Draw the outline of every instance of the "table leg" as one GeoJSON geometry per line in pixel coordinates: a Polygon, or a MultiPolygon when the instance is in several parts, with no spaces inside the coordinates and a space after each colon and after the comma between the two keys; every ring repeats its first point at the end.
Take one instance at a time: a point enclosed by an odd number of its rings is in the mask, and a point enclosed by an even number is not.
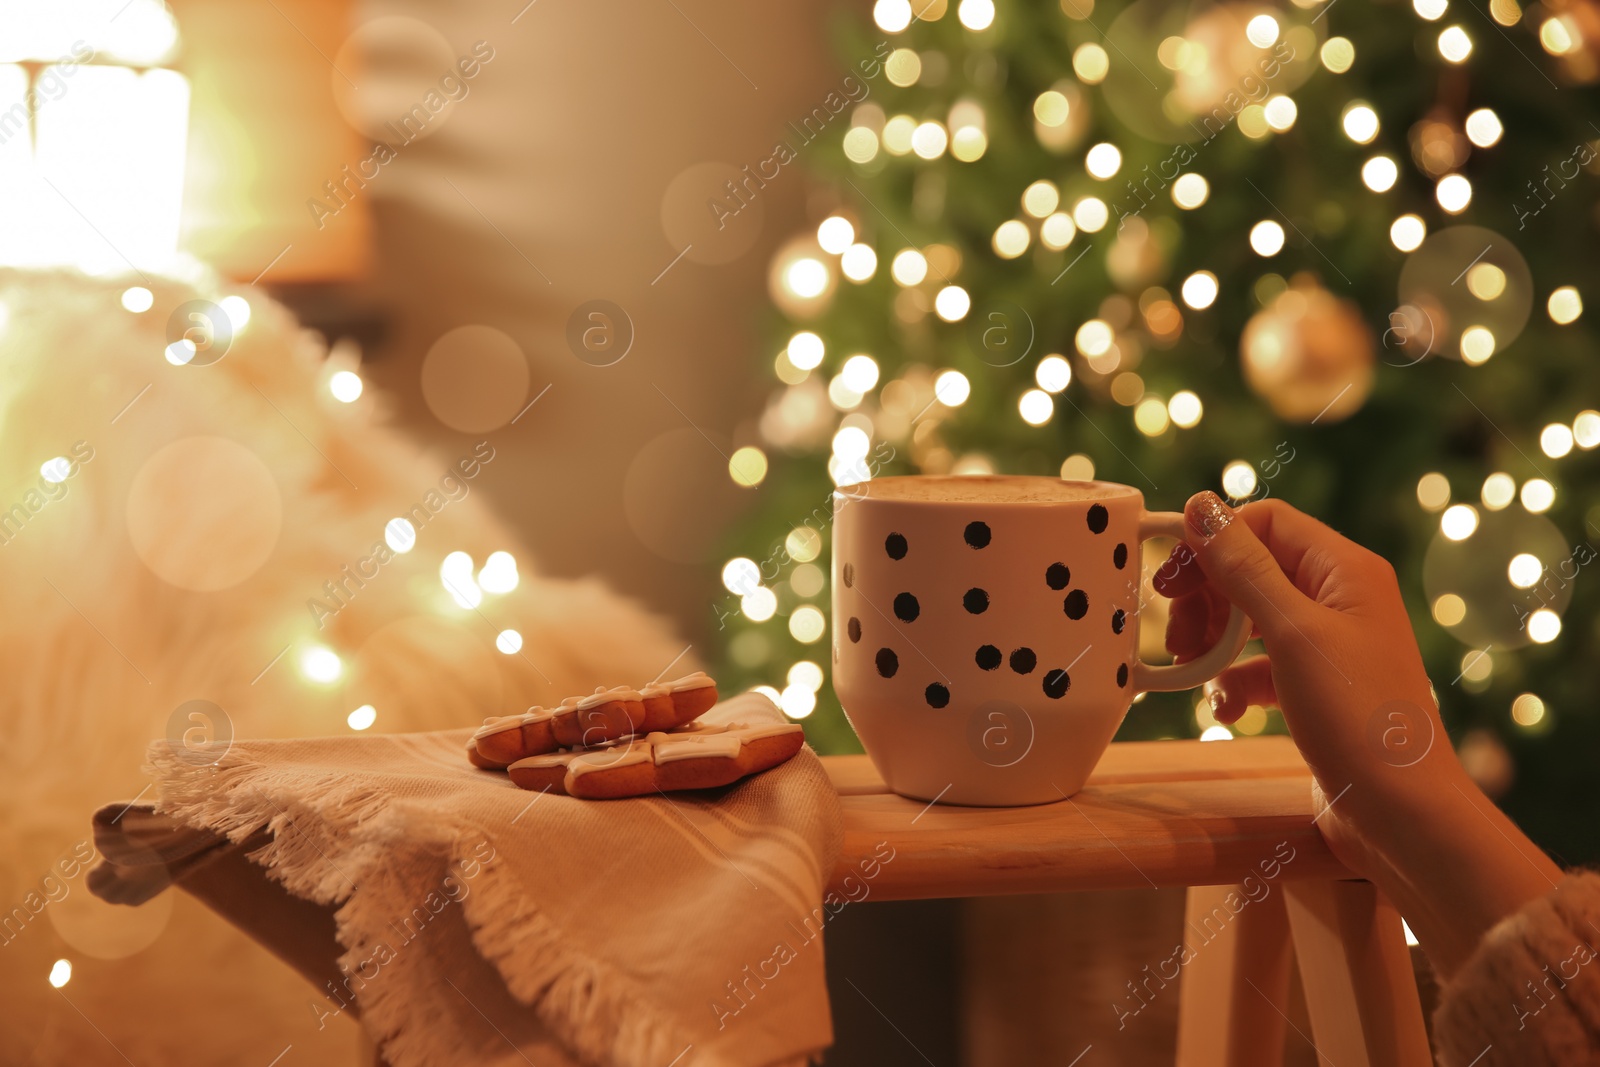
{"type": "Polygon", "coordinates": [[[1277,1067],[1282,1063],[1289,987],[1290,941],[1282,890],[1271,886],[1267,895],[1259,895],[1264,883],[1256,883],[1254,901],[1238,886],[1189,887],[1187,896],[1183,977],[1180,989],[1179,1029],[1177,1067],[1277,1067]]]}
{"type": "Polygon", "coordinates": [[[1376,887],[1364,881],[1308,881],[1286,885],[1288,917],[1320,1062],[1344,1067],[1416,1067],[1433,1063],[1400,915],[1376,887]]]}

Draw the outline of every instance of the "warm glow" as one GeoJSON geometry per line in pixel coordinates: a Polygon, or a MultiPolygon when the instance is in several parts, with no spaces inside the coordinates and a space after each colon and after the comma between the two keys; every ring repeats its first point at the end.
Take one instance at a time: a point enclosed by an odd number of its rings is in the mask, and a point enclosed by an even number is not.
{"type": "Polygon", "coordinates": [[[1023,393],[1018,402],[1019,412],[1024,421],[1031,425],[1038,426],[1048,422],[1053,414],[1054,405],[1050,395],[1040,389],[1032,389],[1023,393]]]}
{"type": "Polygon", "coordinates": [[[880,372],[878,364],[871,356],[864,354],[855,354],[846,359],[840,369],[840,375],[846,387],[854,392],[864,394],[874,388],[879,380],[880,372]]]}
{"type": "Polygon", "coordinates": [[[912,148],[916,155],[925,160],[936,159],[944,153],[948,145],[948,137],[945,127],[936,121],[928,121],[918,125],[912,134],[912,148]]]}
{"type": "Polygon", "coordinates": [[[825,353],[824,343],[818,335],[809,331],[801,331],[792,336],[786,349],[789,360],[796,367],[807,370],[813,369],[820,365],[825,353]]]}
{"type": "Polygon", "coordinates": [[[1082,45],[1074,51],[1072,59],[1073,68],[1080,80],[1087,84],[1097,84],[1104,79],[1109,69],[1109,57],[1104,48],[1097,44],[1090,43],[1082,45]]]}
{"type": "Polygon", "coordinates": [[[1195,173],[1185,173],[1178,177],[1172,187],[1172,197],[1176,205],[1182,209],[1191,210],[1203,205],[1209,196],[1209,185],[1204,177],[1195,173]]]}
{"type": "Polygon", "coordinates": [[[725,588],[731,593],[738,596],[744,596],[760,585],[760,569],[754,561],[745,557],[737,557],[729,561],[722,569],[721,576],[725,588]]]}
{"type": "Polygon", "coordinates": [[[59,989],[65,986],[72,978],[72,966],[69,960],[63,959],[57,959],[52,966],[48,976],[49,984],[54,988],[59,989]]]}
{"type": "Polygon", "coordinates": [[[1520,492],[1520,500],[1525,510],[1536,514],[1545,512],[1553,505],[1555,498],[1555,489],[1547,480],[1540,478],[1533,478],[1524,483],[1520,492]]]}
{"type": "Polygon", "coordinates": [[[1380,193],[1386,192],[1394,186],[1398,178],[1399,171],[1394,159],[1386,155],[1371,157],[1364,165],[1361,173],[1363,182],[1369,190],[1380,193]]]}
{"type": "Polygon", "coordinates": [[[362,395],[364,384],[359,375],[350,371],[342,370],[336,372],[330,377],[328,385],[330,392],[335,399],[343,403],[352,403],[362,395]]]}
{"type": "Polygon", "coordinates": [[[891,34],[902,32],[909,26],[913,13],[909,0],[877,0],[873,10],[874,20],[880,29],[891,34]]]}
{"type": "Polygon", "coordinates": [[[1464,29],[1459,26],[1450,26],[1441,32],[1438,39],[1438,49],[1442,57],[1448,62],[1455,64],[1463,63],[1470,55],[1473,49],[1473,43],[1464,29]]]}
{"type": "Polygon", "coordinates": [[[1572,450],[1574,442],[1573,433],[1567,425],[1559,423],[1553,423],[1544,427],[1540,436],[1540,448],[1549,458],[1562,458],[1572,450]]]}
{"type": "Polygon", "coordinates": [[[1073,219],[1079,229],[1091,233],[1098,232],[1109,222],[1109,210],[1103,201],[1095,197],[1086,197],[1079,200],[1073,208],[1073,219]]]}
{"type": "Polygon", "coordinates": [[[997,255],[1006,259],[1014,259],[1026,251],[1032,235],[1026,224],[1014,219],[1005,221],[996,228],[992,240],[992,245],[997,255]]]}
{"type": "Polygon", "coordinates": [[[1268,48],[1278,40],[1280,32],[1279,22],[1270,15],[1263,14],[1253,17],[1246,26],[1246,36],[1250,43],[1258,48],[1268,48]]]}
{"type": "Polygon", "coordinates": [[[1472,187],[1468,179],[1458,174],[1449,174],[1440,179],[1436,187],[1436,198],[1442,209],[1451,214],[1459,214],[1470,204],[1472,196],[1472,187]]]}
{"type": "Polygon", "coordinates": [[[1428,21],[1435,21],[1443,16],[1448,8],[1448,0],[1413,0],[1413,8],[1419,16],[1428,21]]]}
{"type": "Polygon", "coordinates": [[[1320,58],[1325,68],[1332,73],[1339,74],[1347,72],[1353,65],[1355,58],[1355,50],[1351,41],[1343,37],[1331,37],[1323,44],[1320,51],[1320,58]]]}
{"type": "Polygon", "coordinates": [[[995,18],[995,6],[992,0],[961,0],[957,13],[960,23],[969,30],[976,32],[989,28],[995,18]]]}
{"type": "Polygon", "coordinates": [[[1241,460],[1234,460],[1224,467],[1221,478],[1221,484],[1226,494],[1235,499],[1248,498],[1257,490],[1258,482],[1254,468],[1249,464],[1241,460]]]}
{"type": "Polygon", "coordinates": [[[1122,157],[1120,151],[1113,145],[1107,142],[1102,142],[1091,147],[1085,156],[1085,168],[1091,177],[1100,180],[1106,180],[1114,176],[1121,167],[1122,157]]]}
{"type": "Polygon", "coordinates": [[[1166,404],[1161,398],[1154,396],[1145,396],[1135,405],[1134,416],[1135,427],[1145,436],[1154,437],[1166,432],[1170,424],[1170,418],[1166,404]]]}
{"type": "Polygon", "coordinates": [[[1487,108],[1481,108],[1470,113],[1465,122],[1465,131],[1470,141],[1479,148],[1493,147],[1499,141],[1503,133],[1503,127],[1495,112],[1487,108]]]}
{"type": "Polygon", "coordinates": [[[121,304],[127,311],[135,313],[141,313],[148,310],[153,306],[154,298],[150,290],[141,286],[135,286],[124,291],[121,296],[121,304]]]}
{"type": "Polygon", "coordinates": [[[1065,213],[1057,212],[1044,219],[1040,227],[1040,240],[1047,248],[1058,251],[1068,246],[1075,237],[1077,228],[1071,216],[1065,213]]]}
{"type": "Polygon", "coordinates": [[[361,731],[368,729],[376,722],[376,708],[370,704],[365,704],[351,711],[347,717],[347,724],[352,730],[361,731]]]}
{"type": "Polygon", "coordinates": [[[1274,132],[1282,133],[1293,127],[1297,117],[1297,107],[1292,98],[1285,95],[1275,95],[1268,99],[1263,109],[1265,121],[1274,132]]]}
{"type": "Polygon", "coordinates": [[[1197,310],[1202,310],[1212,306],[1219,292],[1218,280],[1212,272],[1203,270],[1190,275],[1182,284],[1180,292],[1182,299],[1187,306],[1197,310]]]}
{"type": "Polygon", "coordinates": [[[307,679],[320,684],[331,684],[341,677],[343,668],[342,661],[336,652],[324,645],[312,645],[303,650],[299,658],[301,672],[307,679]]]}
{"type": "Polygon", "coordinates": [[[1581,297],[1576,288],[1572,286],[1563,286],[1553,291],[1547,301],[1547,310],[1551,320],[1560,325],[1567,325],[1577,320],[1581,315],[1583,308],[1581,297]]]}
{"type": "Polygon", "coordinates": [[[1470,365],[1478,365],[1487,361],[1496,351],[1496,340],[1491,330],[1481,326],[1471,326],[1463,331],[1460,340],[1459,347],[1462,360],[1470,365]]]}
{"type": "Polygon", "coordinates": [[[1449,502],[1451,493],[1448,480],[1443,474],[1436,472],[1429,472],[1419,479],[1416,490],[1417,499],[1420,505],[1429,511],[1439,511],[1449,502]]]}
{"type": "Polygon", "coordinates": [[[1342,126],[1345,133],[1351,140],[1359,144],[1369,144],[1377,135],[1379,128],[1379,121],[1376,112],[1366,103],[1356,103],[1346,108],[1342,117],[1342,126]]]}
{"type": "Polygon", "coordinates": [[[1530,553],[1517,553],[1509,562],[1507,572],[1509,580],[1513,586],[1523,589],[1531,588],[1538,582],[1544,571],[1544,565],[1538,557],[1530,553]]]}
{"type": "Polygon", "coordinates": [[[1481,489],[1480,498],[1485,508],[1490,511],[1502,510],[1513,502],[1516,496],[1516,485],[1514,479],[1506,472],[1494,472],[1486,478],[1481,489]]]}
{"type": "Polygon", "coordinates": [[[935,311],[940,318],[947,322],[956,322],[965,317],[970,309],[971,301],[969,294],[960,286],[950,285],[940,289],[935,297],[935,311]]]}
{"type": "Polygon", "coordinates": [[[1072,377],[1071,367],[1067,360],[1058,355],[1051,354],[1041,360],[1036,369],[1035,380],[1039,387],[1049,393],[1059,393],[1069,385],[1072,377]]]}
{"type": "Polygon", "coordinates": [[[843,217],[831,216],[819,224],[817,232],[818,244],[827,252],[840,255],[854,243],[855,233],[853,224],[843,217]]]}
{"type": "Polygon", "coordinates": [[[1285,233],[1280,224],[1271,220],[1263,220],[1251,228],[1249,239],[1252,248],[1259,256],[1270,257],[1275,255],[1284,247],[1285,233]]]}
{"type": "Polygon", "coordinates": [[[1470,505],[1464,504],[1457,504],[1446,508],[1441,518],[1441,531],[1446,538],[1453,541],[1462,541],[1471,536],[1478,527],[1479,517],[1477,510],[1470,505]]]}
{"type": "Polygon", "coordinates": [[[1560,617],[1551,609],[1538,609],[1528,617],[1526,625],[1528,635],[1535,643],[1544,644],[1555,640],[1560,634],[1562,626],[1560,617]]]}
{"type": "Polygon", "coordinates": [[[1167,405],[1168,414],[1172,422],[1181,428],[1191,428],[1200,422],[1203,412],[1203,405],[1197,394],[1187,389],[1175,394],[1169,401],[1167,405]]]}
{"type": "Polygon", "coordinates": [[[824,614],[816,607],[811,605],[805,605],[798,608],[790,615],[788,626],[792,637],[803,643],[813,643],[821,639],[825,631],[826,623],[824,614]]]}
{"type": "Polygon", "coordinates": [[[1108,323],[1098,319],[1091,319],[1081,325],[1075,334],[1075,346],[1080,353],[1087,357],[1094,357],[1104,354],[1111,346],[1113,339],[1113,333],[1108,323]]]}
{"type": "Polygon", "coordinates": [[[869,245],[858,243],[850,246],[841,256],[840,269],[847,279],[857,283],[867,281],[874,275],[877,264],[877,257],[875,252],[869,245]]]}
{"type": "Polygon", "coordinates": [[[1459,624],[1466,617],[1466,607],[1465,602],[1459,595],[1452,593],[1447,593],[1442,595],[1433,603],[1432,612],[1434,619],[1440,624],[1447,627],[1459,624]]]}
{"type": "Polygon", "coordinates": [[[965,375],[955,370],[948,370],[943,372],[936,378],[934,390],[937,401],[947,407],[958,407],[970,397],[970,383],[965,375]]]}
{"type": "Polygon", "coordinates": [[[768,470],[768,461],[764,452],[756,446],[745,446],[736,450],[729,459],[728,466],[729,474],[734,483],[743,487],[752,487],[760,484],[764,479],[768,470]]]}
{"type": "Polygon", "coordinates": [[[1545,717],[1546,711],[1545,703],[1533,693],[1523,693],[1514,699],[1511,706],[1511,716],[1518,725],[1527,728],[1541,724],[1545,717]]]}
{"type": "Polygon", "coordinates": [[[1581,449],[1588,450],[1600,445],[1600,411],[1586,410],[1576,416],[1573,423],[1574,440],[1581,449]]]}
{"type": "Polygon", "coordinates": [[[1395,219],[1390,228],[1390,238],[1395,247],[1402,252],[1412,252],[1421,245],[1426,235],[1426,223],[1416,214],[1406,214],[1395,219]]]}
{"type": "Polygon", "coordinates": [[[776,597],[772,590],[759,585],[741,597],[741,612],[750,620],[756,622],[766,621],[774,615],[777,605],[776,597]]]}
{"type": "Polygon", "coordinates": [[[1055,211],[1060,202],[1059,188],[1048,180],[1039,180],[1029,185],[1022,195],[1021,203],[1026,212],[1036,218],[1043,218],[1055,211]]]}
{"type": "Polygon", "coordinates": [[[891,275],[897,283],[903,286],[913,286],[922,282],[927,275],[928,267],[926,258],[918,250],[907,248],[897,253],[891,263],[891,275]]]}

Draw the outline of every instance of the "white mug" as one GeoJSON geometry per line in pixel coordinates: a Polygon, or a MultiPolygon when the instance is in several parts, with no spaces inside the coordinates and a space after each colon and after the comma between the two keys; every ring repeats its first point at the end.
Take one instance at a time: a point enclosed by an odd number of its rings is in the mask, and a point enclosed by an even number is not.
{"type": "Polygon", "coordinates": [[[913,476],[876,479],[836,490],[833,541],[833,686],[849,720],[886,784],[897,793],[924,800],[983,806],[1029,805],[1061,800],[1080,790],[1139,692],[1190,689],[1214,677],[1235,659],[1250,636],[1250,621],[1234,607],[1219,642],[1200,657],[1180,665],[1150,665],[1138,660],[1140,541],[1156,536],[1184,537],[1182,514],[1145,511],[1139,490],[1115,483],[1038,477],[913,476]]]}

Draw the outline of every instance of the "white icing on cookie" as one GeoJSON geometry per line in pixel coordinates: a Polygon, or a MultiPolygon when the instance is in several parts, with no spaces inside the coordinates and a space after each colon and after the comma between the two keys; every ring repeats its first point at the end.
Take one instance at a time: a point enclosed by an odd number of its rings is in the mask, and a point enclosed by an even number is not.
{"type": "Polygon", "coordinates": [[[576,700],[575,707],[579,710],[588,710],[608,703],[622,701],[640,701],[642,697],[639,691],[623,686],[611,688],[598,687],[593,695],[576,700]]]}
{"type": "Polygon", "coordinates": [[[592,751],[570,756],[569,773],[576,777],[580,777],[586,773],[630,766],[649,762],[651,757],[649,748],[640,744],[601,751],[592,751]]]}
{"type": "Polygon", "coordinates": [[[743,746],[740,738],[730,733],[680,737],[661,741],[652,745],[653,757],[656,766],[684,760],[707,757],[737,758],[743,746]]]}
{"type": "Polygon", "coordinates": [[[641,692],[648,697],[667,695],[715,686],[715,680],[703,672],[696,672],[673,681],[655,682],[645,686],[641,692]]]}

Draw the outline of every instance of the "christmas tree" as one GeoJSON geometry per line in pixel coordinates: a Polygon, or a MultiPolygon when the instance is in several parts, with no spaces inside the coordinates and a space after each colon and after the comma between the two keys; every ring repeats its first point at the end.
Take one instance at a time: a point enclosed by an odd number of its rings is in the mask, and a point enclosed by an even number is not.
{"type": "MultiPolygon", "coordinates": [[[[1582,306],[1592,295],[1600,163],[1600,26],[1593,4],[1521,9],[1517,0],[1255,4],[1005,4],[984,0],[878,0],[872,21],[841,32],[851,111],[802,157],[830,210],[779,250],[770,268],[774,339],[761,364],[776,380],[754,443],[734,455],[729,474],[761,498],[730,544],[719,616],[728,681],[767,685],[822,750],[851,750],[856,743],[827,684],[829,498],[835,486],[886,474],[995,472],[1113,480],[1141,488],[1151,509],[1177,509],[1191,492],[1213,487],[1236,503],[1274,494],[1319,517],[1395,563],[1453,742],[1470,771],[1546,846],[1567,861],[1595,860],[1600,844],[1582,833],[1600,814],[1600,794],[1580,788],[1600,742],[1593,692],[1600,633],[1588,564],[1599,554],[1600,369],[1582,306]]],[[[1227,735],[1192,694],[1150,694],[1128,714],[1120,739],[1227,735]]],[[[1253,708],[1232,732],[1282,732],[1277,712],[1253,708]]],[[[1164,622],[1158,597],[1142,622],[1145,654],[1158,653],[1164,622]]]]}

